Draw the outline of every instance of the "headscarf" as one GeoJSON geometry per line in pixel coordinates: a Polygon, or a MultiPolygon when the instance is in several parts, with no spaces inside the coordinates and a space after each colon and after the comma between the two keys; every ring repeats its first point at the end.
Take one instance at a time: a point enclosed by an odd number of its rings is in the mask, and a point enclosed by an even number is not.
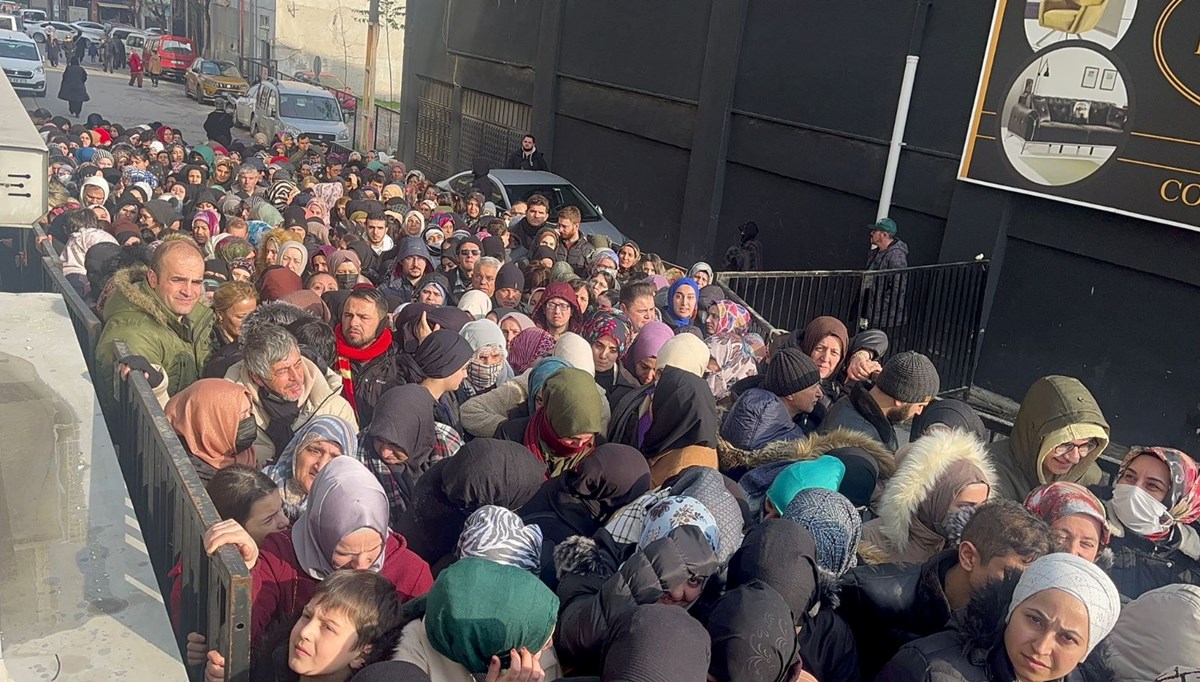
{"type": "Polygon", "coordinates": [[[759,579],[774,588],[788,604],[797,623],[808,613],[817,602],[820,595],[820,573],[815,542],[811,534],[801,525],[786,519],[768,519],[751,529],[729,562],[726,587],[731,590],[759,579]]]}
{"type": "Polygon", "coordinates": [[[288,241],[280,245],[277,258],[280,263],[284,253],[289,250],[295,251],[300,254],[301,266],[301,273],[307,268],[309,260],[308,250],[303,243],[294,241],[288,241]]]}
{"type": "Polygon", "coordinates": [[[414,368],[415,372],[410,372],[410,380],[420,381],[425,378],[447,378],[457,372],[470,362],[474,352],[467,341],[452,329],[442,328],[433,332],[426,337],[412,354],[404,353],[399,356],[405,367],[414,368]]]}
{"type": "Polygon", "coordinates": [[[1025,498],[1024,507],[1050,525],[1065,517],[1077,514],[1093,519],[1099,524],[1099,537],[1101,546],[1107,545],[1111,538],[1111,532],[1104,506],[1087,488],[1079,484],[1065,481],[1057,481],[1036,488],[1025,498]]]}
{"type": "Polygon", "coordinates": [[[1121,611],[1120,597],[1112,580],[1095,564],[1072,554],[1062,553],[1053,553],[1037,559],[1024,570],[1016,586],[1007,610],[1006,622],[1010,621],[1014,612],[1025,601],[1038,593],[1048,589],[1056,589],[1072,596],[1085,606],[1088,614],[1089,632],[1085,657],[1106,637],[1116,623],[1121,611]]]}
{"type": "Polygon", "coordinates": [[[539,327],[531,327],[523,330],[514,337],[509,344],[508,351],[508,361],[514,372],[518,374],[524,373],[528,369],[538,360],[547,356],[553,351],[557,342],[552,335],[539,327]]]}
{"type": "Polygon", "coordinates": [[[841,358],[839,364],[834,370],[835,374],[846,363],[850,348],[848,331],[842,320],[829,316],[819,316],[811,321],[804,327],[800,344],[800,348],[804,354],[810,356],[818,342],[831,335],[837,338],[841,347],[841,358]]]}
{"type": "Polygon", "coordinates": [[[234,464],[255,465],[253,448],[240,452],[234,452],[239,422],[252,413],[252,397],[248,389],[240,384],[222,379],[200,379],[181,390],[169,400],[164,408],[166,418],[180,438],[189,454],[217,470],[234,464]]]}
{"type": "Polygon", "coordinates": [[[712,358],[717,362],[718,370],[707,374],[707,383],[715,398],[719,401],[729,395],[731,387],[738,381],[757,374],[757,365],[742,339],[732,335],[724,334],[709,337],[706,342],[712,358]]]}
{"type": "Polygon", "coordinates": [[[567,302],[571,309],[571,316],[568,331],[577,331],[582,321],[582,312],[579,307],[578,298],[569,284],[565,282],[554,282],[546,287],[541,298],[530,316],[539,327],[548,328],[544,308],[551,299],[557,299],[567,302]]]}
{"type": "Polygon", "coordinates": [[[700,502],[716,521],[719,543],[719,548],[715,552],[720,565],[724,566],[729,560],[736,549],[742,544],[745,521],[740,500],[732,494],[726,486],[726,479],[720,472],[707,466],[688,466],[670,478],[669,495],[689,497],[700,502]]]}
{"type": "Polygon", "coordinates": [[[247,222],[247,233],[248,241],[256,248],[262,247],[264,236],[273,228],[266,222],[261,220],[253,219],[247,222]]]}
{"type": "Polygon", "coordinates": [[[591,376],[595,377],[594,357],[589,343],[576,333],[566,332],[559,337],[555,346],[552,355],[564,360],[573,367],[585,371],[591,376]]]}
{"type": "Polygon", "coordinates": [[[584,434],[597,434],[603,431],[603,416],[601,398],[596,388],[594,379],[585,372],[574,368],[564,368],[555,372],[546,382],[541,391],[541,406],[534,412],[525,430],[524,443],[534,455],[546,463],[549,476],[553,477],[575,468],[595,447],[594,441],[580,447],[567,443],[565,439],[584,434]]]}
{"type": "Polygon", "coordinates": [[[655,541],[665,537],[673,530],[682,526],[694,526],[703,533],[715,554],[719,550],[720,542],[716,520],[703,504],[693,498],[684,496],[672,496],[664,499],[649,509],[638,543],[638,548],[643,549],[655,541]]]}
{"type": "Polygon", "coordinates": [[[1161,675],[1165,666],[1183,663],[1195,666],[1200,665],[1200,586],[1185,584],[1171,584],[1146,592],[1131,602],[1125,604],[1115,626],[1107,639],[1110,651],[1109,662],[1114,671],[1116,682],[1142,682],[1156,679],[1177,682],[1196,682],[1194,677],[1172,677],[1161,675]]]}
{"type": "Polygon", "coordinates": [[[672,605],[658,604],[639,605],[622,615],[615,623],[609,635],[601,682],[699,682],[706,679],[710,658],[710,638],[701,624],[684,609],[672,605]]]}
{"type": "Polygon", "coordinates": [[[676,367],[701,379],[706,372],[710,356],[709,348],[701,338],[691,334],[685,333],[676,335],[664,343],[659,349],[657,360],[657,368],[660,374],[667,367],[676,367]]]}
{"type": "Polygon", "coordinates": [[[719,421],[717,416],[715,402],[703,381],[694,375],[677,368],[667,368],[662,373],[655,388],[651,409],[653,420],[640,449],[651,459],[665,452],[693,445],[716,446],[719,421]]]}
{"type": "Polygon", "coordinates": [[[330,274],[335,274],[339,266],[347,261],[354,264],[361,274],[361,260],[357,253],[352,250],[346,249],[336,251],[328,257],[329,270],[330,274]]]}
{"type": "Polygon", "coordinates": [[[487,671],[493,656],[503,656],[513,649],[525,648],[533,652],[540,651],[549,640],[557,619],[559,600],[552,591],[528,571],[479,558],[463,558],[441,573],[424,599],[424,627],[431,646],[441,655],[464,666],[470,673],[481,674],[487,671]]]}
{"type": "Polygon", "coordinates": [[[671,323],[675,328],[687,326],[693,324],[697,317],[700,307],[700,288],[697,282],[690,278],[685,277],[677,280],[669,286],[666,305],[667,319],[663,321],[671,323]],[[674,309],[673,303],[675,293],[684,286],[688,286],[692,288],[696,295],[695,306],[696,312],[690,318],[682,318],[678,317],[674,309]]]}
{"type": "Polygon", "coordinates": [[[716,320],[713,335],[730,334],[741,336],[746,333],[751,321],[750,315],[746,308],[730,300],[718,300],[713,303],[708,312],[709,318],[716,320]]]}
{"type": "Polygon", "coordinates": [[[285,511],[290,518],[294,518],[307,507],[312,491],[305,493],[295,482],[295,463],[296,453],[306,446],[314,442],[328,442],[336,444],[340,447],[342,456],[333,458],[331,462],[342,457],[357,461],[360,457],[358,451],[357,431],[351,423],[339,417],[331,415],[322,415],[312,419],[298,430],[275,463],[264,467],[263,471],[279,485],[285,504],[285,511]]]}
{"type": "Polygon", "coordinates": [[[656,320],[648,323],[638,332],[636,337],[623,359],[623,364],[628,371],[636,376],[636,368],[639,363],[647,358],[656,357],[664,344],[674,337],[674,332],[669,326],[656,320]]]}
{"type": "MultiPolygon", "coordinates": [[[[336,569],[332,563],[333,551],[343,538],[358,530],[366,528],[376,531],[385,544],[389,535],[387,498],[375,477],[358,461],[350,457],[336,457],[331,460],[316,477],[309,497],[310,503],[294,524],[291,532],[293,545],[300,565],[306,574],[318,580],[324,579],[336,569]]],[[[378,572],[385,562],[386,553],[381,546],[380,554],[369,570],[378,572]]]]}
{"type": "Polygon", "coordinates": [[[64,274],[86,275],[86,254],[94,246],[101,243],[117,244],[117,239],[105,230],[96,228],[77,231],[68,238],[63,256],[64,262],[62,268],[64,274]]]}
{"type": "Polygon", "coordinates": [[[322,221],[329,225],[330,219],[330,214],[332,209],[343,194],[344,189],[340,181],[314,184],[311,189],[314,197],[321,199],[324,210],[321,216],[322,221]]]}
{"type": "Polygon", "coordinates": [[[456,555],[460,558],[475,557],[537,573],[541,567],[543,532],[537,524],[526,525],[517,514],[503,507],[487,505],[478,509],[467,518],[458,541],[456,555]]]}
{"type": "Polygon", "coordinates": [[[262,302],[266,303],[279,300],[290,294],[303,289],[303,284],[299,275],[285,267],[276,265],[270,267],[261,275],[258,286],[262,302]]]}
{"type": "Polygon", "coordinates": [[[853,503],[839,493],[819,488],[811,488],[798,492],[783,514],[784,518],[800,524],[813,536],[817,549],[817,560],[821,569],[839,578],[857,563],[856,553],[861,536],[861,518],[853,503]]]}
{"type": "Polygon", "coordinates": [[[612,248],[596,248],[588,259],[588,267],[590,272],[594,273],[598,272],[598,262],[606,258],[611,260],[613,264],[612,270],[615,271],[619,266],[619,260],[616,253],[612,248]]]}
{"type": "Polygon", "coordinates": [[[803,490],[811,488],[821,488],[832,491],[838,491],[846,469],[842,461],[830,455],[822,455],[812,460],[798,461],[790,464],[780,471],[768,489],[766,496],[778,510],[786,509],[796,494],[803,490]]]}
{"type": "Polygon", "coordinates": [[[713,655],[710,665],[710,676],[725,682],[785,682],[791,679],[789,672],[798,660],[797,640],[793,613],[782,596],[766,583],[756,581],[726,592],[715,604],[707,622],[707,628],[712,640],[713,655]]]}
{"type": "Polygon", "coordinates": [[[279,300],[300,308],[312,316],[329,324],[332,314],[324,300],[316,292],[309,289],[300,289],[284,296],[279,300]]]}
{"type": "Polygon", "coordinates": [[[607,443],[600,446],[575,469],[545,482],[534,497],[520,509],[520,514],[525,522],[538,524],[542,528],[547,540],[554,544],[561,542],[571,535],[590,536],[605,523],[610,515],[650,489],[650,473],[645,457],[634,448],[614,443],[607,443]]]}
{"type": "Polygon", "coordinates": [[[611,338],[617,346],[618,361],[625,356],[628,348],[628,342],[632,332],[630,321],[622,315],[608,311],[598,310],[586,315],[579,333],[584,339],[593,344],[605,337],[611,338]]]}
{"type": "Polygon", "coordinates": [[[497,320],[497,324],[501,324],[506,320],[511,319],[516,322],[520,331],[527,330],[536,326],[532,319],[528,315],[514,310],[510,310],[504,314],[497,320]]]}
{"type": "Polygon", "coordinates": [[[299,192],[298,188],[294,183],[289,180],[281,180],[273,183],[269,188],[266,195],[267,200],[278,210],[282,210],[285,206],[289,205],[291,196],[299,192]]]}
{"type": "Polygon", "coordinates": [[[1125,471],[1133,460],[1142,455],[1153,456],[1167,465],[1169,471],[1170,487],[1162,502],[1170,518],[1165,523],[1167,530],[1161,533],[1146,536],[1151,542],[1156,542],[1168,536],[1175,525],[1189,525],[1200,519],[1200,468],[1190,456],[1180,450],[1164,447],[1153,447],[1133,446],[1125,455],[1115,480],[1120,481],[1125,471]]]}
{"type": "Polygon", "coordinates": [[[437,442],[434,415],[435,404],[429,391],[419,384],[407,384],[386,390],[376,404],[370,425],[362,432],[361,447],[367,466],[377,475],[389,501],[389,506],[396,518],[408,508],[417,480],[432,464],[437,442]],[[402,464],[392,465],[383,461],[373,444],[375,437],[400,447],[408,457],[402,464]]]}
{"type": "Polygon", "coordinates": [[[527,404],[528,410],[531,414],[537,410],[536,400],[546,383],[553,374],[562,369],[571,367],[570,363],[556,357],[549,357],[535,362],[528,378],[528,400],[527,404]]]}
{"type": "Polygon", "coordinates": [[[491,298],[483,291],[473,289],[464,292],[459,299],[457,307],[462,310],[472,315],[475,320],[479,320],[486,317],[493,307],[491,298]]]}
{"type": "Polygon", "coordinates": [[[512,379],[514,375],[507,361],[508,352],[503,333],[495,322],[485,318],[469,322],[462,327],[460,334],[468,343],[474,353],[472,360],[468,367],[468,378],[474,389],[478,391],[486,390],[512,379]],[[502,359],[499,364],[484,366],[474,361],[485,349],[500,354],[502,359]]]}
{"type": "Polygon", "coordinates": [[[709,285],[713,284],[715,280],[715,275],[712,267],[708,263],[701,261],[697,261],[687,272],[687,277],[694,279],[696,274],[700,272],[706,272],[709,276],[709,285]]]}

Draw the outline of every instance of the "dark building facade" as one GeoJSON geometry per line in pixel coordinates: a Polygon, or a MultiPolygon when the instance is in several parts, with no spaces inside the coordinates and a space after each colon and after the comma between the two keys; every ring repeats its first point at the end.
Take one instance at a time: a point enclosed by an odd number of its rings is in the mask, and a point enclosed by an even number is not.
{"type": "Polygon", "coordinates": [[[552,169],[581,187],[617,226],[647,249],[684,263],[704,258],[717,264],[746,219],[759,223],[769,269],[862,268],[867,254],[866,226],[874,221],[905,62],[916,26],[921,31],[920,59],[891,213],[910,248],[910,265],[968,260],[982,254],[993,262],[977,385],[1019,400],[1034,378],[1055,373],[1076,376],[1093,390],[1111,422],[1117,443],[1171,444],[1197,453],[1200,322],[1193,316],[1200,298],[1200,233],[955,180],[995,5],[987,0],[655,0],[423,0],[409,3],[406,32],[403,157],[436,176],[464,170],[479,156],[500,164],[527,130],[534,133],[552,169]]]}

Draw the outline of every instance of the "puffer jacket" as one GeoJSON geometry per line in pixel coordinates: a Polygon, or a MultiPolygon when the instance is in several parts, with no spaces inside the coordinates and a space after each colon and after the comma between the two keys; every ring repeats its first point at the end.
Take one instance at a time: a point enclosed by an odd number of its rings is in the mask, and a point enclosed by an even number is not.
{"type": "Polygon", "coordinates": [[[841,398],[831,406],[818,431],[824,433],[840,428],[846,428],[868,435],[894,453],[898,447],[898,441],[894,428],[869,393],[873,385],[864,381],[855,385],[848,394],[841,398]]]}
{"type": "Polygon", "coordinates": [[[416,283],[410,282],[403,273],[399,271],[405,259],[411,256],[418,256],[424,259],[427,264],[423,277],[419,279],[418,283],[437,269],[424,241],[416,237],[404,237],[394,251],[394,255],[384,267],[390,275],[389,281],[380,288],[380,292],[387,296],[394,297],[406,302],[412,301],[416,283]]]}
{"type": "Polygon", "coordinates": [[[794,423],[784,403],[775,394],[760,388],[752,388],[739,395],[723,419],[720,430],[720,437],[739,447],[754,450],[764,447],[773,442],[783,440],[796,440],[807,434],[794,423]]]}
{"type": "Polygon", "coordinates": [[[209,303],[203,297],[181,321],[166,307],[146,282],[147,268],[137,266],[118,271],[112,278],[114,289],[103,310],[104,327],[96,348],[96,387],[101,404],[108,409],[115,408],[114,382],[116,352],[114,341],[123,340],[133,354],[143,356],[152,364],[161,369],[167,381],[167,394],[172,396],[198,379],[211,351],[211,333],[214,317],[209,303]]]}
{"type": "Polygon", "coordinates": [[[1108,639],[1112,649],[1111,661],[1120,682],[1148,682],[1173,665],[1200,665],[1200,586],[1175,584],[1157,589],[1124,606],[1119,619],[1108,639]]]}
{"type": "Polygon", "coordinates": [[[702,531],[693,526],[682,526],[622,560],[618,546],[603,528],[590,538],[575,535],[563,542],[555,551],[555,561],[559,582],[557,593],[560,600],[559,619],[553,642],[563,667],[576,675],[599,674],[603,664],[603,649],[610,627],[623,615],[639,605],[656,603],[671,586],[679,585],[691,576],[711,576],[717,572],[717,559],[702,531]]]}
{"type": "Polygon", "coordinates": [[[1098,484],[1104,476],[1095,463],[1109,443],[1109,427],[1095,399],[1084,385],[1076,379],[1063,376],[1046,376],[1034,382],[1024,397],[1014,422],[1010,437],[996,440],[987,447],[998,476],[997,486],[998,496],[1021,503],[1034,488],[1057,479],[1086,485],[1098,484]],[[1042,463],[1054,447],[1076,439],[1093,437],[1100,439],[1100,446],[1064,476],[1049,478],[1042,472],[1042,463]]]}
{"type": "MultiPolygon", "coordinates": [[[[876,677],[876,682],[1006,682],[1016,679],[1008,660],[1003,641],[1007,611],[1019,576],[1012,574],[1003,580],[990,583],[973,595],[968,606],[955,612],[949,629],[904,645],[876,677]]],[[[1114,672],[1108,663],[1108,645],[1102,640],[1082,663],[1058,682],[1114,682],[1114,672]]]]}
{"type": "Polygon", "coordinates": [[[944,577],[947,571],[957,564],[957,550],[946,550],[922,564],[900,563],[856,567],[843,575],[838,612],[854,632],[863,679],[872,680],[902,646],[914,640],[940,632],[947,626],[952,612],[944,588],[944,577]]]}
{"type": "MultiPolygon", "coordinates": [[[[1168,538],[1158,542],[1153,542],[1124,528],[1110,503],[1106,502],[1107,517],[1115,530],[1109,547],[1112,551],[1112,566],[1106,570],[1122,596],[1132,600],[1149,591],[1175,583],[1200,585],[1200,534],[1194,526],[1186,525],[1175,527],[1168,538]]],[[[1104,500],[1111,498],[1111,489],[1097,488],[1092,489],[1104,500]]]]}
{"type": "MultiPolygon", "coordinates": [[[[315,417],[326,415],[341,417],[357,429],[358,423],[354,411],[346,400],[341,396],[342,379],[331,370],[323,374],[313,362],[306,358],[302,358],[305,378],[303,391],[299,400],[300,412],[291,429],[293,434],[315,417]]],[[[250,377],[244,361],[239,361],[230,368],[224,378],[246,387],[250,393],[253,413],[258,428],[254,445],[255,458],[260,467],[276,460],[281,453],[276,453],[273,443],[266,430],[270,420],[264,414],[258,386],[250,377]]]]}
{"type": "Polygon", "coordinates": [[[973,435],[957,429],[943,430],[938,429],[903,447],[896,457],[902,460],[894,476],[888,482],[876,507],[879,517],[864,524],[860,554],[872,555],[875,547],[890,562],[921,563],[944,549],[948,542],[942,538],[934,538],[930,533],[914,534],[913,529],[921,503],[933,493],[941,476],[955,463],[964,461],[974,465],[982,471],[990,487],[995,490],[997,476],[986,454],[984,444],[973,435]]]}

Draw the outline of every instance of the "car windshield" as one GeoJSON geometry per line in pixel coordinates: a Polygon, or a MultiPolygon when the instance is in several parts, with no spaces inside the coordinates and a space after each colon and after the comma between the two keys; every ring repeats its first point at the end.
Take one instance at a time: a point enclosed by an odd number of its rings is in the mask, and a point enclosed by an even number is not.
{"type": "Polygon", "coordinates": [[[560,185],[506,185],[505,188],[512,202],[523,201],[533,194],[537,193],[547,197],[552,205],[551,216],[555,215],[559,209],[569,205],[577,207],[581,214],[582,222],[596,221],[602,218],[589,201],[573,186],[569,184],[560,185]]]}
{"type": "Polygon", "coordinates": [[[162,43],[162,49],[167,52],[176,54],[191,55],[192,53],[192,46],[188,43],[172,40],[164,40],[162,43]]]}
{"type": "Polygon", "coordinates": [[[204,61],[200,67],[201,74],[210,75],[216,75],[239,78],[242,77],[236,66],[228,62],[224,62],[204,61]]]}
{"type": "Polygon", "coordinates": [[[32,43],[28,42],[9,40],[0,40],[0,58],[6,58],[33,61],[40,61],[40,56],[36,47],[32,43]]]}
{"type": "Polygon", "coordinates": [[[280,114],[285,117],[309,120],[342,121],[342,114],[340,106],[333,97],[302,94],[281,94],[280,99],[280,114]]]}

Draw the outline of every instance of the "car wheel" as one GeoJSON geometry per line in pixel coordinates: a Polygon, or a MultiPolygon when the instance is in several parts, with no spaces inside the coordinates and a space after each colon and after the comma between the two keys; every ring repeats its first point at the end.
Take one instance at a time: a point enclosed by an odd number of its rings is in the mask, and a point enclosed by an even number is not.
{"type": "Polygon", "coordinates": [[[46,39],[44,34],[40,33],[36,33],[33,37],[34,41],[40,43],[44,43],[46,39]]]}

